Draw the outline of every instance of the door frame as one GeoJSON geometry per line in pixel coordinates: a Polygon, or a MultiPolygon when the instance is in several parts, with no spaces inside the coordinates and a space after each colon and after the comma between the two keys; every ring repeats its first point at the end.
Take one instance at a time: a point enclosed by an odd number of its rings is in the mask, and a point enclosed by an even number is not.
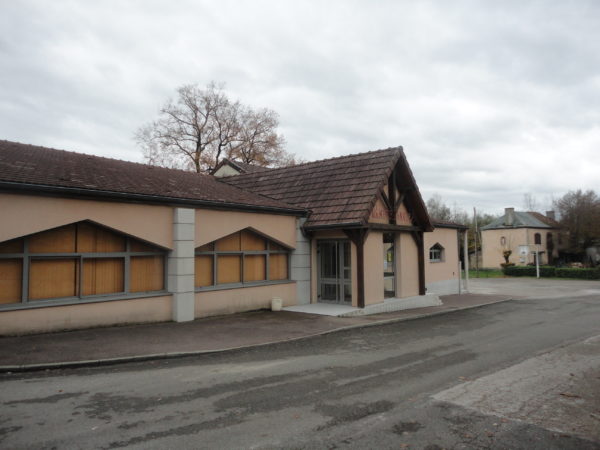
{"type": "Polygon", "coordinates": [[[317,272],[317,302],[324,303],[347,305],[352,305],[352,260],[351,255],[352,249],[350,240],[342,238],[325,238],[316,240],[317,272]],[[325,243],[334,243],[336,247],[337,276],[335,279],[331,278],[326,278],[326,280],[331,280],[329,284],[335,283],[336,287],[336,300],[324,300],[321,295],[322,289],[321,260],[321,252],[320,245],[325,243]],[[344,244],[348,244],[348,255],[350,255],[350,266],[345,266],[344,248],[344,244]],[[344,300],[346,287],[349,286],[350,296],[349,302],[344,300]],[[344,277],[344,270],[349,269],[349,278],[344,277]]]}

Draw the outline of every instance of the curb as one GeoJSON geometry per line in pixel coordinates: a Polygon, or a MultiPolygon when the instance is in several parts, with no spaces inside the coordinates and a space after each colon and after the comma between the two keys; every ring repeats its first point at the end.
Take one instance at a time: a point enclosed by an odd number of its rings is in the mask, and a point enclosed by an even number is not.
{"type": "Polygon", "coordinates": [[[361,324],[350,325],[303,336],[263,343],[217,349],[185,352],[173,352],[100,359],[96,360],[71,361],[63,362],[0,366],[0,374],[10,374],[63,369],[108,366],[136,362],[152,361],[174,359],[219,353],[232,352],[298,341],[340,332],[356,329],[366,328],[414,320],[473,309],[514,300],[514,297],[490,303],[481,304],[446,310],[420,314],[408,317],[402,317],[361,324]]]}

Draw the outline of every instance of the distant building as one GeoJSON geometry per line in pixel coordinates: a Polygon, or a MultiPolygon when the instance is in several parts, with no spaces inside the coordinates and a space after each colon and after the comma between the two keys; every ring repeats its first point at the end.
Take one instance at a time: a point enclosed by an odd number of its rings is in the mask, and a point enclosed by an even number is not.
{"type": "Polygon", "coordinates": [[[489,224],[481,228],[482,244],[482,266],[486,268],[499,268],[505,261],[503,254],[507,249],[512,252],[509,258],[509,262],[519,265],[535,264],[536,249],[540,259],[540,264],[553,264],[558,257],[559,251],[563,244],[560,227],[555,218],[554,211],[547,211],[545,215],[535,212],[522,212],[516,211],[512,208],[505,208],[505,214],[489,224]]]}

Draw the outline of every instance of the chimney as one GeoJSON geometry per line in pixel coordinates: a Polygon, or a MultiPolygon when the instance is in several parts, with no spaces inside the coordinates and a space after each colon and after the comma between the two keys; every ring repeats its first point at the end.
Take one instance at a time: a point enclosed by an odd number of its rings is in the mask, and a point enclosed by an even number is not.
{"type": "Polygon", "coordinates": [[[550,219],[555,221],[556,220],[555,215],[555,211],[546,211],[546,217],[550,219]]]}
{"type": "Polygon", "coordinates": [[[505,208],[505,225],[508,226],[513,226],[515,217],[514,214],[514,208],[505,208]]]}

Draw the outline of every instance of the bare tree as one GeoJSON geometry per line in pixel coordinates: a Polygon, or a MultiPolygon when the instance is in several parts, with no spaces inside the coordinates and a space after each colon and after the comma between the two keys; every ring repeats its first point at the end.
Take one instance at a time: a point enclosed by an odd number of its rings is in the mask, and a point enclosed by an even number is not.
{"type": "Polygon", "coordinates": [[[536,198],[533,194],[529,193],[525,193],[523,196],[523,205],[525,209],[525,211],[536,212],[540,209],[540,206],[536,198]]]}
{"type": "Polygon", "coordinates": [[[267,109],[254,110],[238,101],[232,102],[225,93],[222,86],[213,82],[203,89],[195,85],[184,85],[177,89],[177,100],[169,100],[160,110],[158,119],[139,128],[135,135],[135,139],[142,149],[146,161],[151,164],[200,172],[209,172],[225,157],[262,166],[275,166],[288,165],[294,161],[293,156],[284,150],[285,139],[277,132],[278,118],[274,111],[267,109]]]}
{"type": "Polygon", "coordinates": [[[444,202],[441,196],[437,193],[432,195],[432,197],[427,200],[426,204],[428,212],[431,218],[436,221],[453,221],[453,215],[452,211],[444,202]]]}

